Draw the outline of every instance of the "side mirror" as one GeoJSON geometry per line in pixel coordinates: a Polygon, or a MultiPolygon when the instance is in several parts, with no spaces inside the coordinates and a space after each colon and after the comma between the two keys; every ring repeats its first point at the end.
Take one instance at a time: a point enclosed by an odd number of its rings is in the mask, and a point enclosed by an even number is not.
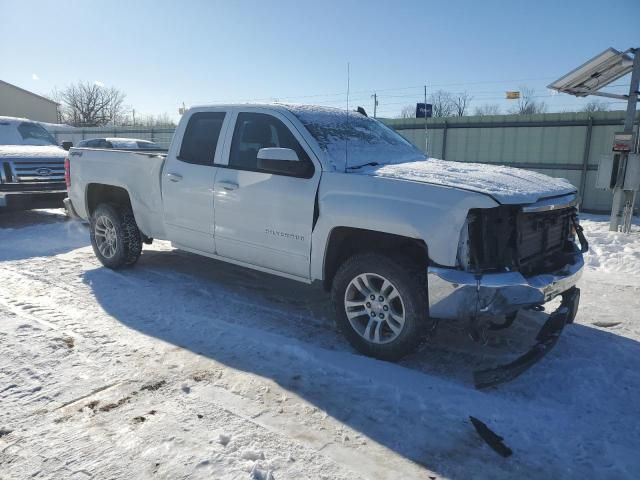
{"type": "Polygon", "coordinates": [[[285,162],[298,162],[299,160],[297,153],[293,150],[288,148],[262,148],[258,151],[257,158],[259,160],[284,161],[285,162]]]}
{"type": "Polygon", "coordinates": [[[63,141],[61,144],[61,146],[64,150],[69,151],[73,146],[73,142],[69,141],[63,141]]]}
{"type": "Polygon", "coordinates": [[[305,166],[300,160],[297,154],[294,150],[287,148],[262,148],[258,151],[257,158],[257,167],[261,170],[272,173],[290,175],[300,175],[305,166]]]}

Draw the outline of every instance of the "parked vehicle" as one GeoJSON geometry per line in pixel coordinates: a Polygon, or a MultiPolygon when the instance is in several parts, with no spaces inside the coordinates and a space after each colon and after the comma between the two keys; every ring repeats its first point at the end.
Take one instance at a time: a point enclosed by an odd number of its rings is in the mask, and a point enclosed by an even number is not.
{"type": "Polygon", "coordinates": [[[58,146],[53,136],[40,124],[26,119],[10,117],[0,117],[0,209],[13,208],[18,209],[62,207],[66,192],[64,177],[64,162],[68,152],[58,146]]]}
{"type": "Polygon", "coordinates": [[[83,148],[119,149],[126,150],[142,150],[165,151],[167,149],[162,149],[159,145],[151,141],[139,139],[119,137],[111,137],[107,138],[98,138],[83,140],[77,143],[76,147],[83,148]]]}
{"type": "Polygon", "coordinates": [[[141,254],[142,244],[156,238],[170,240],[177,248],[304,282],[320,281],[332,292],[337,324],[357,350],[379,358],[395,360],[412,351],[437,319],[468,318],[471,331],[476,337],[488,320],[501,327],[494,317],[512,316],[521,308],[536,308],[561,294],[564,300],[554,321],[572,321],[579,301],[575,285],[583,269],[583,257],[573,235],[580,230],[575,213],[576,190],[569,182],[521,169],[428,159],[408,141],[381,123],[362,114],[318,107],[275,105],[232,105],[194,107],[182,117],[167,155],[72,148],[70,152],[70,203],[80,217],[90,220],[91,241],[97,258],[110,269],[133,265],[141,254]]]}

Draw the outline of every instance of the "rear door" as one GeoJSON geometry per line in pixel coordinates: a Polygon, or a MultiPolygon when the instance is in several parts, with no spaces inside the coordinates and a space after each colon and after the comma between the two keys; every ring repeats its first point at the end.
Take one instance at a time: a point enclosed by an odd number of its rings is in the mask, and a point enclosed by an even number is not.
{"type": "Polygon", "coordinates": [[[287,117],[276,111],[260,109],[244,110],[237,111],[232,141],[225,149],[226,164],[219,169],[215,181],[215,233],[217,254],[235,260],[299,277],[309,278],[311,235],[314,219],[315,198],[321,173],[321,169],[310,148],[287,117]],[[267,147],[277,147],[294,149],[306,167],[303,172],[296,174],[284,174],[257,168],[257,150],[267,147]]]}
{"type": "Polygon", "coordinates": [[[215,253],[214,234],[214,201],[213,188],[216,172],[215,161],[221,154],[225,128],[228,122],[228,112],[224,109],[208,109],[204,111],[192,111],[183,131],[176,131],[176,139],[182,137],[182,142],[174,142],[168,154],[162,176],[163,212],[167,238],[178,246],[210,253],[215,253]]]}

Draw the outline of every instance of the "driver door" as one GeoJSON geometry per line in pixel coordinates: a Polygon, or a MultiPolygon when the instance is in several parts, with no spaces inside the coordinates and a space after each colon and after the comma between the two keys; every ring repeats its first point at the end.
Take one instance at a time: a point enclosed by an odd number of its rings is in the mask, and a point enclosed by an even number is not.
{"type": "Polygon", "coordinates": [[[310,275],[311,233],[313,228],[315,199],[321,172],[318,163],[311,160],[313,153],[304,140],[285,116],[272,111],[255,110],[241,111],[237,114],[226,166],[218,171],[214,185],[215,233],[217,254],[230,259],[297,277],[308,279],[310,275]],[[257,154],[260,149],[270,147],[290,148],[296,152],[300,161],[307,165],[299,173],[279,173],[258,167],[257,154]]]}

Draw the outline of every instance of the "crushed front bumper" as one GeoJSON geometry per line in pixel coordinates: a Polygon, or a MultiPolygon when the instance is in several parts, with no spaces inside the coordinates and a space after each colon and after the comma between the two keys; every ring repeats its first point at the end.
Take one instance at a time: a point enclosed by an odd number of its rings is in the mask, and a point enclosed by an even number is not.
{"type": "Polygon", "coordinates": [[[581,276],[584,265],[582,254],[576,250],[568,264],[554,272],[529,277],[525,277],[518,272],[512,272],[477,274],[449,268],[429,267],[428,276],[429,315],[433,319],[465,319],[506,315],[526,307],[545,303],[574,287],[581,276]]]}
{"type": "Polygon", "coordinates": [[[536,343],[525,353],[509,363],[491,368],[475,371],[473,375],[476,388],[481,389],[495,386],[512,380],[527,370],[546,355],[556,344],[565,325],[573,322],[579,305],[580,293],[579,288],[574,287],[562,294],[562,301],[558,309],[551,314],[536,336],[536,343]]]}

